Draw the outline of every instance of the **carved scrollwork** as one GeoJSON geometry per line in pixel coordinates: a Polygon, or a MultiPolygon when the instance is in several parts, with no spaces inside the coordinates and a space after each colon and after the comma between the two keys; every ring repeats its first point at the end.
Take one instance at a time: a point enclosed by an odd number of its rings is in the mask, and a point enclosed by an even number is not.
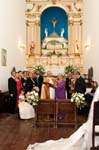
{"type": "Polygon", "coordinates": [[[75,9],[78,11],[81,11],[82,9],[82,7],[81,2],[74,2],[74,4],[73,4],[75,9]]]}
{"type": "Polygon", "coordinates": [[[30,3],[32,4],[29,4],[28,8],[26,10],[27,13],[32,11],[34,9],[35,5],[35,3],[30,3]]]}

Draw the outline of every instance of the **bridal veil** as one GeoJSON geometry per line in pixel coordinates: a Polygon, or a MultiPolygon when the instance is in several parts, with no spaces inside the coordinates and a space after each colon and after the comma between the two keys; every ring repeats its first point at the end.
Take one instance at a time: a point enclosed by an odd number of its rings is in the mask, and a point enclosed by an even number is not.
{"type": "MultiPolygon", "coordinates": [[[[31,143],[27,148],[27,150],[81,150],[79,149],[84,150],[90,150],[90,148],[92,144],[92,131],[93,115],[93,106],[94,102],[99,100],[99,87],[98,87],[95,93],[91,106],[87,122],[85,123],[76,131],[68,138],[62,138],[58,140],[54,141],[56,140],[50,140],[43,143],[36,143],[32,145],[31,143]]],[[[95,140],[96,145],[99,145],[99,138],[98,136],[95,140]]],[[[97,128],[98,132],[99,130],[99,125],[97,128]]]]}

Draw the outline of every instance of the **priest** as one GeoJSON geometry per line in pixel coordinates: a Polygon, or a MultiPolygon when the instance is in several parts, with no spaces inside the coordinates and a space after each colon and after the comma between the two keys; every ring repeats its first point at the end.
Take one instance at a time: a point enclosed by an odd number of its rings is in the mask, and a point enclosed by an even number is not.
{"type": "Polygon", "coordinates": [[[43,83],[41,93],[41,99],[55,99],[55,90],[56,84],[56,80],[52,75],[51,71],[48,71],[47,73],[47,77],[45,77],[43,83]]]}

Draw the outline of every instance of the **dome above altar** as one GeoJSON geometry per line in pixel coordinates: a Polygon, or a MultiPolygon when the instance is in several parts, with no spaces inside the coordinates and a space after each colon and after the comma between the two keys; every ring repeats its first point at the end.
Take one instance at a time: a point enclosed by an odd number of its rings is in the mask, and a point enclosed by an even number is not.
{"type": "Polygon", "coordinates": [[[54,31],[47,37],[59,37],[59,35],[54,31]]]}

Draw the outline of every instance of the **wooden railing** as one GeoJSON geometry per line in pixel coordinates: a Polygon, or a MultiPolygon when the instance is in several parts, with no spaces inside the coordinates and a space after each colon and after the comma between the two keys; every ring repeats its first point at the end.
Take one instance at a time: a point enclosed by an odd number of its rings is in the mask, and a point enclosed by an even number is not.
{"type": "Polygon", "coordinates": [[[40,100],[38,104],[35,108],[36,113],[35,124],[38,125],[42,124],[42,125],[46,124],[51,125],[51,124],[55,126],[56,128],[59,125],[69,125],[69,126],[71,125],[75,127],[76,129],[77,123],[76,110],[76,106],[75,104],[70,102],[71,101],[64,99],[66,100],[40,100]]]}

